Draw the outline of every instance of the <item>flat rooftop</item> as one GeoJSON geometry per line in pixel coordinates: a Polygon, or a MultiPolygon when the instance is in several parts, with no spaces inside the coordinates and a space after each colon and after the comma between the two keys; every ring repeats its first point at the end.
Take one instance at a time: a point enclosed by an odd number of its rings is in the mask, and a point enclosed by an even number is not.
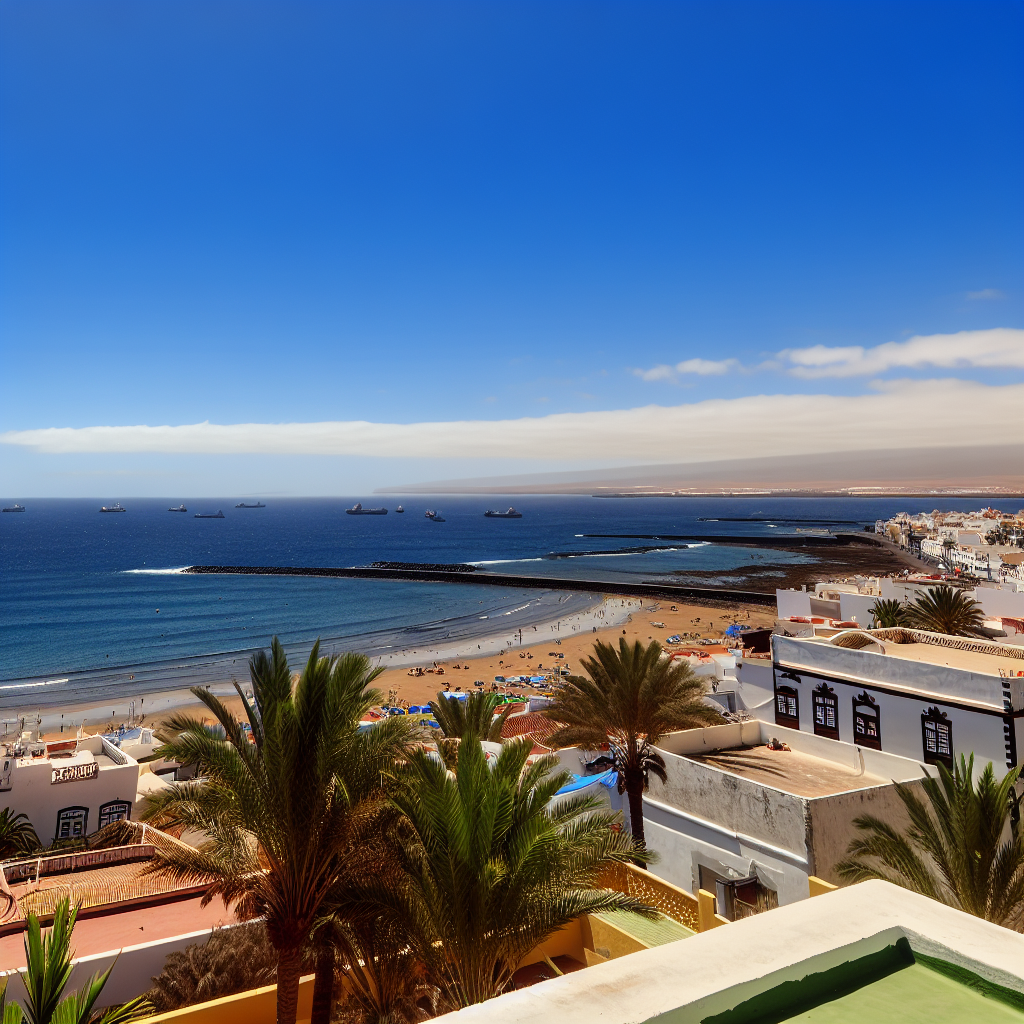
{"type": "MultiPolygon", "coordinates": [[[[955,647],[946,647],[932,643],[895,643],[890,640],[880,640],[888,657],[901,657],[912,662],[922,662],[928,665],[941,665],[951,669],[959,669],[985,676],[999,676],[999,669],[1012,676],[1024,671],[1024,658],[995,653],[983,653],[973,650],[959,650],[955,647]]],[[[828,644],[828,637],[815,637],[812,643],[828,644]]],[[[880,651],[867,646],[866,652],[876,654],[880,651]]]]}
{"type": "Polygon", "coordinates": [[[898,644],[885,642],[885,655],[935,665],[944,666],[988,675],[999,676],[999,668],[1012,675],[1024,671],[1024,659],[1010,657],[997,654],[981,653],[924,643],[898,644]]]}
{"type": "MultiPolygon", "coordinates": [[[[876,642],[860,649],[868,653],[999,677],[1003,673],[1012,677],[1024,672],[1024,651],[1017,655],[1015,647],[966,638],[936,638],[959,641],[963,648],[923,639],[918,642],[901,643],[885,635],[897,630],[860,631],[876,642]],[[883,647],[884,654],[877,649],[883,647]]],[[[814,646],[841,647],[848,645],[832,643],[831,637],[792,638],[814,646]]],[[[928,636],[920,631],[899,630],[909,635],[928,636]]]]}
{"type": "Polygon", "coordinates": [[[28,755],[17,758],[18,767],[23,767],[48,763],[53,769],[87,764],[95,762],[101,768],[119,766],[111,757],[104,753],[94,753],[86,749],[76,751],[70,755],[48,755],[44,753],[34,756],[28,755]]]}
{"type": "MultiPolygon", "coordinates": [[[[227,907],[218,895],[206,907],[202,905],[202,894],[186,898],[170,899],[162,904],[125,908],[91,916],[86,912],[77,921],[73,935],[72,945],[78,957],[102,953],[135,945],[232,924],[238,920],[233,910],[227,907]]],[[[25,966],[24,933],[20,931],[0,937],[0,970],[10,970],[25,966]]]]}
{"type": "Polygon", "coordinates": [[[803,797],[820,797],[888,784],[890,780],[865,772],[855,770],[838,763],[794,750],[775,751],[765,746],[728,748],[705,754],[686,753],[680,755],[690,760],[717,768],[772,788],[803,797]]]}
{"type": "Polygon", "coordinates": [[[821,1002],[809,1009],[775,1020],[805,1024],[863,1024],[866,1020],[878,1024],[935,1024],[942,1021],[984,1024],[1021,1024],[1024,1020],[1024,1014],[1014,1006],[987,996],[978,991],[920,963],[914,963],[884,977],[871,981],[837,998],[821,1002]]]}

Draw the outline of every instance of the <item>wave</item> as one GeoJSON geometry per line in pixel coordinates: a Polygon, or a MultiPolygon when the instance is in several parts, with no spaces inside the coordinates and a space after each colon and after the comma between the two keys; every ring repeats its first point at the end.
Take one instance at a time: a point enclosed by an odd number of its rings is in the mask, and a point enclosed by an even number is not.
{"type": "Polygon", "coordinates": [[[526,609],[530,607],[535,602],[528,602],[528,603],[504,612],[500,613],[500,614],[505,616],[517,613],[526,609]]]}
{"type": "Polygon", "coordinates": [[[183,567],[154,569],[140,569],[122,570],[123,573],[128,574],[166,575],[171,574],[184,574],[189,567],[184,565],[183,567]]]}
{"type": "Polygon", "coordinates": [[[41,687],[64,684],[69,683],[69,678],[60,678],[51,680],[32,682],[4,685],[0,686],[0,691],[41,687]]]}

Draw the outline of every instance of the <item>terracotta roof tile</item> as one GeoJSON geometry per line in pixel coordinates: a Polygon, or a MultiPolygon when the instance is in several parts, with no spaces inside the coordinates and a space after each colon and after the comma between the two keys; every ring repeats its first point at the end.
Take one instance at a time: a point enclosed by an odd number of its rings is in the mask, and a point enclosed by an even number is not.
{"type": "Polygon", "coordinates": [[[538,711],[510,716],[502,726],[502,739],[506,739],[529,735],[542,739],[555,731],[557,725],[538,711]]]}

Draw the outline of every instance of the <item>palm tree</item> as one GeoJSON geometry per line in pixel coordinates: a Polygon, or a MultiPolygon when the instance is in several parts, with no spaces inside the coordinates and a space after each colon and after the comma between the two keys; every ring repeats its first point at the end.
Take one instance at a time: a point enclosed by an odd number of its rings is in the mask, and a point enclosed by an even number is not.
{"type": "Polygon", "coordinates": [[[622,893],[596,888],[599,876],[608,863],[630,861],[638,852],[628,835],[611,830],[615,815],[601,811],[593,797],[566,796],[553,808],[550,799],[572,776],[555,770],[558,759],[550,755],[527,765],[532,746],[528,738],[508,742],[490,767],[480,744],[465,736],[459,744],[455,772],[424,750],[413,751],[408,762],[409,780],[393,800],[404,816],[405,837],[397,849],[399,871],[384,874],[361,895],[365,907],[373,903],[404,929],[411,947],[438,986],[443,1004],[460,1008],[501,994],[525,955],[556,930],[583,914],[626,908],[650,915],[652,909],[622,893]]]}
{"type": "Polygon", "coordinates": [[[397,893],[405,886],[401,855],[402,843],[412,841],[411,832],[394,806],[395,818],[362,846],[364,856],[353,860],[348,871],[340,877],[325,901],[322,928],[336,949],[350,999],[361,1011],[366,1020],[386,1024],[420,1020],[441,1012],[438,987],[431,982],[424,963],[410,943],[407,915],[386,904],[390,896],[381,901],[380,892],[397,893]],[[426,1014],[421,1006],[425,1001],[431,1008],[426,1014]]]}
{"type": "Polygon", "coordinates": [[[980,604],[958,589],[949,586],[931,587],[926,593],[919,595],[907,610],[908,624],[927,631],[954,636],[988,638],[982,628],[983,618],[980,604]]]}
{"type": "MultiPolygon", "coordinates": [[[[24,943],[27,967],[23,979],[28,998],[26,1007],[6,1002],[7,978],[0,979],[0,1020],[5,1024],[54,1024],[87,1024],[94,1019],[93,1009],[113,969],[114,963],[103,973],[94,975],[82,990],[65,996],[64,992],[70,979],[75,954],[70,945],[79,907],[71,907],[69,899],[65,897],[55,907],[53,925],[47,934],[43,936],[38,917],[30,912],[27,918],[24,943]]],[[[138,997],[120,1006],[110,1008],[96,1019],[96,1024],[124,1024],[152,1015],[153,1007],[145,998],[138,997]]]]}
{"type": "Polygon", "coordinates": [[[262,921],[213,930],[206,942],[192,944],[167,956],[160,973],[152,979],[153,984],[148,996],[155,1008],[155,1012],[161,1013],[275,983],[277,954],[271,945],[262,921]]]}
{"type": "MultiPolygon", "coordinates": [[[[250,660],[253,699],[250,703],[238,685],[253,742],[223,703],[202,687],[192,691],[215,716],[220,728],[186,716],[174,716],[166,726],[178,737],[162,749],[166,756],[198,767],[201,779],[178,786],[152,799],[143,816],[152,824],[184,827],[207,836],[197,850],[178,848],[160,852],[158,869],[180,880],[213,880],[206,901],[219,894],[245,917],[264,916],[270,941],[277,952],[278,1024],[295,1024],[302,957],[320,913],[322,902],[353,853],[354,824],[375,802],[383,802],[385,784],[406,748],[410,729],[399,716],[383,721],[364,733],[357,726],[364,711],[381,701],[381,693],[367,688],[379,673],[361,654],[321,659],[317,642],[294,688],[284,650],[275,637],[269,656],[261,651],[250,660]]],[[[334,969],[332,950],[318,951],[315,995],[320,1014],[330,1006],[334,969]]]]}
{"type": "Polygon", "coordinates": [[[633,839],[638,849],[645,849],[642,796],[647,791],[651,774],[665,782],[664,760],[655,747],[661,737],[671,732],[723,723],[722,715],[704,702],[705,687],[686,664],[664,659],[662,649],[656,641],[645,647],[638,641],[631,645],[621,638],[617,649],[601,641],[595,644],[595,656],[585,659],[582,664],[589,677],[570,677],[556,692],[553,704],[543,713],[561,726],[545,742],[552,747],[578,745],[591,750],[609,742],[621,792],[627,793],[633,839]]]}
{"type": "Polygon", "coordinates": [[[908,784],[894,784],[912,823],[902,834],[889,824],[871,815],[855,818],[855,825],[867,835],[850,843],[847,858],[836,865],[836,871],[845,881],[856,882],[871,878],[881,878],[997,924],[1020,929],[1024,912],[1024,841],[1015,829],[1006,840],[1002,839],[1011,814],[1019,768],[1013,769],[997,784],[992,764],[988,764],[975,785],[973,778],[973,753],[968,761],[962,754],[953,771],[939,764],[939,777],[921,780],[928,803],[924,803],[908,784]]]}
{"type": "Polygon", "coordinates": [[[10,808],[4,808],[0,813],[0,860],[23,855],[30,855],[41,849],[41,844],[31,823],[25,813],[13,814],[10,808]]]}
{"type": "Polygon", "coordinates": [[[898,599],[877,599],[869,609],[869,613],[873,618],[876,628],[891,628],[907,625],[907,613],[906,608],[898,599]]]}
{"type": "Polygon", "coordinates": [[[450,698],[439,692],[436,701],[430,702],[431,711],[446,738],[460,738],[470,733],[481,739],[497,742],[501,741],[502,728],[514,705],[508,704],[496,718],[493,714],[503,699],[499,695],[480,692],[470,693],[465,700],[450,698]]]}

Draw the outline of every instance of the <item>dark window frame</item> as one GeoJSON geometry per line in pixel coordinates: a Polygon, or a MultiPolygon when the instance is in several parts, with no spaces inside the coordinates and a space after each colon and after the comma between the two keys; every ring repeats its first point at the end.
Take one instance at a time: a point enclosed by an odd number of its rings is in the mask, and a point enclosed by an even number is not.
{"type": "Polygon", "coordinates": [[[952,736],[952,726],[947,715],[936,706],[932,706],[921,714],[923,759],[927,764],[945,764],[951,771],[954,764],[954,750],[952,736]],[[929,731],[933,732],[935,739],[935,750],[929,750],[929,731]],[[941,738],[944,733],[948,747],[948,753],[942,753],[941,748],[941,738]]]}
{"type": "MultiPolygon", "coordinates": [[[[55,832],[55,841],[79,838],[83,838],[88,835],[89,807],[81,805],[70,805],[57,811],[57,820],[55,832]],[[82,831],[80,835],[69,834],[61,836],[61,824],[63,816],[69,812],[84,812],[81,818],[82,824],[82,831]]],[[[75,818],[68,818],[68,822],[73,822],[75,818]]]]}
{"type": "Polygon", "coordinates": [[[795,687],[776,685],[774,697],[776,725],[799,730],[799,692],[795,687]],[[795,712],[792,716],[785,710],[780,709],[780,698],[785,701],[792,700],[792,706],[795,712]]]}
{"type": "Polygon", "coordinates": [[[871,749],[881,750],[880,711],[876,700],[865,691],[852,698],[853,724],[853,743],[871,749]],[[872,737],[866,729],[867,723],[873,723],[876,735],[872,737]],[[873,709],[874,714],[864,714],[860,709],[865,707],[873,709]],[[861,731],[858,730],[858,724],[862,724],[866,727],[861,731]]]}
{"type": "Polygon", "coordinates": [[[98,824],[98,828],[102,828],[106,825],[118,820],[131,820],[132,803],[130,801],[121,799],[116,799],[104,803],[99,807],[98,824]],[[109,811],[114,808],[124,809],[124,816],[108,820],[104,820],[107,816],[109,811]]]}
{"type": "Polygon", "coordinates": [[[840,737],[838,718],[838,699],[833,688],[823,681],[812,690],[812,722],[814,734],[839,741],[840,737]],[[827,722],[829,710],[834,724],[830,726],[827,722]],[[822,717],[826,720],[819,723],[819,709],[822,709],[822,717]]]}

